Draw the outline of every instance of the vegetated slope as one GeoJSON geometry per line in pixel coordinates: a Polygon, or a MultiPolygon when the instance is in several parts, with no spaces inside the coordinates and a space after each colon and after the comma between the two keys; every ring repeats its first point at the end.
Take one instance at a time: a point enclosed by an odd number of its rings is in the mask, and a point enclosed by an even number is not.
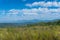
{"type": "MultiPolygon", "coordinates": [[[[0,25],[3,25],[3,28],[0,28],[0,40],[60,40],[60,20],[57,21],[50,21],[50,22],[39,22],[39,23],[34,23],[34,24],[25,24],[24,27],[23,26],[22,27],[20,26],[19,27],[16,26],[14,27],[15,24],[11,24],[9,23],[9,24],[5,24],[5,23],[4,24],[0,24],[0,25]],[[13,26],[12,26],[13,25],[13,26]],[[6,27],[5,26],[6,26],[6,27]],[[5,28],[4,27],[5,27],[5,28]]],[[[16,24],[17,26],[18,24],[16,24]]]]}
{"type": "Polygon", "coordinates": [[[60,20],[54,20],[50,21],[42,21],[38,22],[40,21],[36,22],[31,22],[19,23],[0,23],[0,27],[4,28],[5,27],[26,27],[37,26],[49,26],[60,25],[60,20]]]}
{"type": "Polygon", "coordinates": [[[24,28],[21,27],[17,28],[19,27],[15,28],[0,28],[0,40],[60,40],[60,26],[56,25],[57,26],[34,26],[30,27],[32,26],[28,27],[22,27],[24,28]]]}

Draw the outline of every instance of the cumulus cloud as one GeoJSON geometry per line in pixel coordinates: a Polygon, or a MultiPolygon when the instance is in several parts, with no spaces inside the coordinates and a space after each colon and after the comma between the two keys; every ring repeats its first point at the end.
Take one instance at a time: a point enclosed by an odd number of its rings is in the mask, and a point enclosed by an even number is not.
{"type": "Polygon", "coordinates": [[[0,10],[0,19],[5,21],[6,20],[12,20],[10,21],[14,20],[12,21],[16,20],[14,21],[19,20],[31,20],[35,19],[40,20],[49,20],[56,19],[60,19],[60,2],[55,2],[57,1],[51,2],[46,2],[42,1],[40,2],[35,2],[31,4],[26,4],[26,6],[31,7],[37,7],[39,8],[35,8],[27,9],[29,8],[21,9],[12,9],[5,11],[7,10],[0,10]],[[57,8],[48,8],[50,7],[59,7],[57,8]]]}
{"type": "MultiPolygon", "coordinates": [[[[39,8],[26,9],[13,9],[6,11],[2,11],[0,12],[4,13],[5,16],[3,18],[11,19],[20,20],[27,20],[40,19],[38,20],[42,19],[46,19],[44,20],[49,19],[56,19],[60,18],[60,8],[55,9],[43,8],[39,7],[39,8]],[[8,16],[9,15],[11,16],[8,16]]],[[[1,13],[0,15],[2,15],[1,13]]],[[[0,18],[1,18],[1,17],[0,16],[0,18]]]]}
{"type": "Polygon", "coordinates": [[[17,14],[21,11],[20,10],[12,9],[8,11],[8,14],[17,14]]]}
{"type": "Polygon", "coordinates": [[[38,6],[43,7],[60,7],[60,2],[53,1],[53,2],[48,1],[48,2],[41,1],[39,2],[34,2],[31,4],[26,4],[26,6],[30,7],[34,7],[38,6]]]}

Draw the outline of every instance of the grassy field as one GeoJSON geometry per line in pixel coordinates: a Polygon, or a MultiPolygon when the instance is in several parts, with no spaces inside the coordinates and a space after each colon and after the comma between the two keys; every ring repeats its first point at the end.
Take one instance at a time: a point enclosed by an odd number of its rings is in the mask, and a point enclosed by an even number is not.
{"type": "Polygon", "coordinates": [[[57,26],[38,26],[26,27],[13,28],[0,28],[0,40],[60,40],[60,26],[56,25],[57,26]]]}

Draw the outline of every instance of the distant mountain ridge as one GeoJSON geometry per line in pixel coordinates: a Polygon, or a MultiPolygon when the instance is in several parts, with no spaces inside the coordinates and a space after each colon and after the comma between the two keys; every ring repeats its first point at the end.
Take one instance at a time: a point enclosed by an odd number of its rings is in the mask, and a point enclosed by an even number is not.
{"type": "Polygon", "coordinates": [[[60,20],[30,20],[26,21],[28,20],[23,21],[23,22],[19,20],[19,21],[12,23],[0,23],[0,27],[17,27],[29,25],[60,25],[60,20]]]}
{"type": "Polygon", "coordinates": [[[10,21],[1,21],[0,23],[30,23],[41,22],[48,22],[52,20],[39,20],[35,19],[33,20],[22,20],[10,21]]]}

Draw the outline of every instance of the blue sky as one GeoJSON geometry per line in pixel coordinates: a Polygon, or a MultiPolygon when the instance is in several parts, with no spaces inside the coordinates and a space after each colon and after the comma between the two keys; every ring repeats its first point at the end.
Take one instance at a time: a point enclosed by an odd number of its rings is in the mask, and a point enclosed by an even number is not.
{"type": "Polygon", "coordinates": [[[13,22],[12,21],[25,20],[35,20],[33,19],[42,20],[47,20],[60,19],[60,1],[58,0],[0,0],[0,22],[6,22],[4,21],[11,22],[9,21],[13,22]]]}

